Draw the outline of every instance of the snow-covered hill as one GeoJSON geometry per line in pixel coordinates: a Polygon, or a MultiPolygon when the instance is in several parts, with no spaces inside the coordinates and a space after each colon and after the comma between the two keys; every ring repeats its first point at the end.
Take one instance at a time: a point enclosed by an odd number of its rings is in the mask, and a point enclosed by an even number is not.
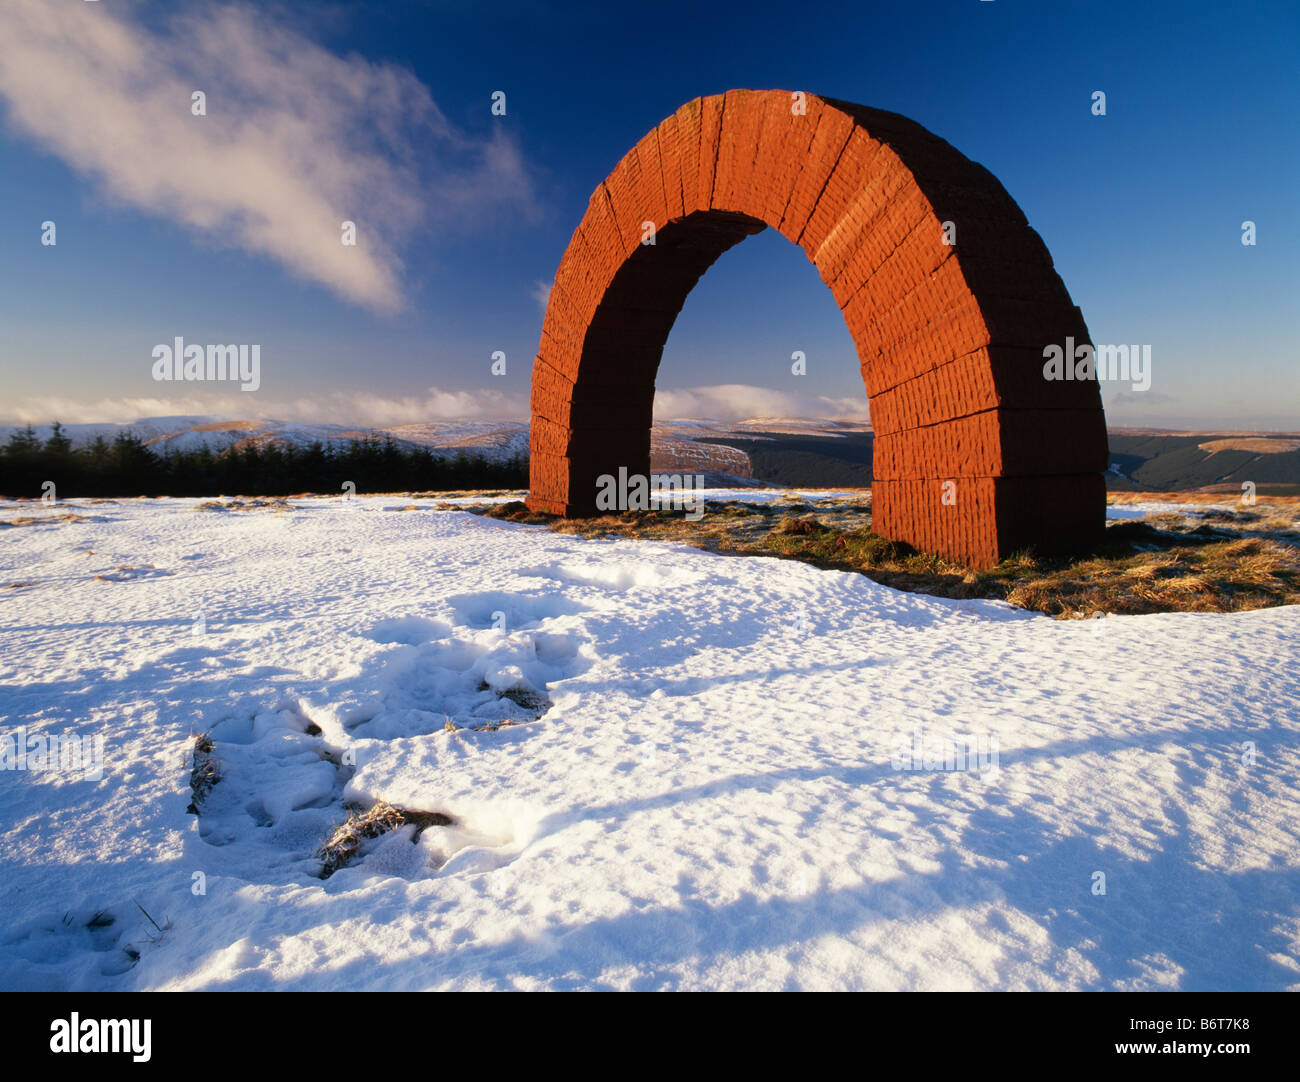
{"type": "MultiPolygon", "coordinates": [[[[76,447],[102,437],[110,442],[119,431],[131,430],[157,452],[194,450],[205,445],[215,453],[248,443],[263,444],[275,442],[303,446],[316,442],[332,444],[367,438],[390,438],[400,445],[425,447],[449,454],[462,452],[499,461],[528,455],[528,423],[523,421],[435,422],[413,423],[376,427],[305,423],[268,419],[233,420],[202,416],[149,417],[122,424],[94,423],[65,425],[65,432],[76,447]]],[[[749,456],[740,449],[701,440],[734,437],[753,440],[762,432],[832,436],[869,431],[869,426],[856,422],[815,420],[759,419],[730,423],[694,419],[657,422],[652,429],[652,469],[662,472],[701,472],[729,482],[752,476],[749,456]]],[[[22,426],[0,426],[1,443],[22,426]]],[[[49,438],[51,426],[32,426],[40,440],[49,438]]]]}
{"type": "Polygon", "coordinates": [[[17,769],[0,772],[0,989],[520,988],[1280,988],[1300,986],[1300,662],[1300,609],[1061,622],[991,602],[946,600],[895,591],[857,575],[650,542],[584,540],[399,498],[253,504],[152,500],[0,507],[0,519],[38,518],[0,531],[0,736],[103,739],[102,769],[17,769]],[[451,824],[402,827],[368,844],[354,863],[322,881],[312,851],[354,804],[379,799],[451,818],[451,824]],[[190,733],[210,732],[221,778],[191,815],[190,733]]]}
{"type": "MultiPolygon", "coordinates": [[[[205,446],[215,453],[248,443],[264,444],[276,442],[304,447],[314,442],[337,444],[359,439],[388,437],[403,446],[420,446],[450,453],[461,451],[493,459],[506,459],[528,454],[528,424],[519,422],[429,422],[375,427],[304,423],[267,419],[234,420],[189,416],[146,418],[123,424],[92,423],[63,426],[74,446],[85,445],[100,435],[110,442],[118,432],[129,429],[160,455],[172,450],[189,451],[205,446]]],[[[40,439],[50,436],[51,426],[32,426],[40,439]]],[[[0,440],[6,440],[18,426],[0,427],[0,440]]]]}

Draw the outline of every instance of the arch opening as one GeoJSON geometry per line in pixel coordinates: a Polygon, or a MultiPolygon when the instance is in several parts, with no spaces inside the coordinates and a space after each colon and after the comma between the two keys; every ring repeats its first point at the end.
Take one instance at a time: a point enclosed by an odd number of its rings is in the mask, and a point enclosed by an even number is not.
{"type": "Polygon", "coordinates": [[[1088,343],[1087,330],[1041,242],[995,177],[925,129],[896,114],[807,95],[802,114],[791,107],[795,96],[783,91],[733,91],[688,103],[644,137],[595,191],[557,271],[533,372],[529,506],[567,516],[595,514],[598,478],[605,473],[648,473],[655,378],[666,340],[689,292],[722,252],[770,226],[803,249],[834,295],[856,346],[875,433],[873,524],[878,533],[973,565],[986,567],[1022,547],[1059,552],[1092,543],[1104,528],[1106,436],[1097,382],[1044,379],[1043,346],[1088,343]]]}

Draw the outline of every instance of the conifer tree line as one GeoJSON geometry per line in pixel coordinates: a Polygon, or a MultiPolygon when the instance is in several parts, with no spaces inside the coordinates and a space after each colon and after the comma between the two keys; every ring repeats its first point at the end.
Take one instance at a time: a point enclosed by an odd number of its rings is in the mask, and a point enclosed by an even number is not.
{"type": "Polygon", "coordinates": [[[336,495],[350,481],[358,494],[375,492],[526,488],[529,479],[526,455],[499,461],[461,451],[449,456],[436,454],[428,448],[403,446],[386,436],[350,440],[347,444],[315,442],[302,446],[276,441],[259,444],[250,440],[216,452],[204,445],[192,450],[169,449],[158,454],[130,429],[124,429],[109,440],[102,435],[75,447],[58,422],[43,442],[31,427],[12,432],[0,451],[0,497],[40,497],[53,481],[57,497],[205,496],[228,495],[288,495],[305,492],[336,495]]]}

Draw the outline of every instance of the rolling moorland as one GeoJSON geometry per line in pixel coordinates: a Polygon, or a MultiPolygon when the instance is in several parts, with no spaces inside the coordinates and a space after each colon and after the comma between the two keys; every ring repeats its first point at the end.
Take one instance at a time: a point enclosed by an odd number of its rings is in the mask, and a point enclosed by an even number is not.
{"type": "MultiPolygon", "coordinates": [[[[652,430],[652,470],[703,473],[710,484],[824,487],[863,487],[870,486],[873,437],[869,423],[791,419],[758,419],[731,423],[703,420],[660,421],[652,430]]],[[[298,423],[269,420],[223,420],[207,417],[186,416],[142,419],[128,424],[72,424],[63,428],[73,447],[84,446],[101,436],[108,442],[127,429],[158,456],[206,449],[216,455],[276,447],[305,450],[316,444],[338,451],[364,440],[390,441],[401,452],[427,451],[440,460],[456,456],[498,462],[517,461],[527,454],[527,423],[507,421],[433,422],[376,427],[298,423]]],[[[1115,427],[1110,431],[1110,469],[1106,479],[1110,491],[1240,493],[1244,481],[1255,483],[1259,495],[1300,496],[1300,432],[1187,431],[1115,427]]],[[[17,426],[0,426],[0,448],[25,431],[17,426]]],[[[0,494],[18,497],[37,494],[7,490],[0,469],[0,494]]],[[[35,439],[48,441],[51,426],[34,426],[35,439]]]]}
{"type": "MultiPolygon", "coordinates": [[[[853,571],[898,589],[946,597],[995,599],[1060,617],[1171,611],[1239,611],[1295,603],[1300,596],[1300,539],[1294,518],[1300,503],[1300,440],[1289,434],[1111,432],[1110,525],[1098,550],[1066,557],[1016,552],[992,571],[977,572],[879,536],[872,530],[872,432],[863,423],[765,419],[726,425],[699,420],[659,423],[652,432],[652,467],[656,472],[703,475],[711,513],[702,521],[667,510],[633,511],[573,521],[528,512],[520,501],[527,486],[527,427],[514,422],[430,423],[369,430],[344,426],[158,417],[134,426],[73,426],[60,432],[14,428],[0,447],[0,494],[30,505],[51,482],[71,520],[82,514],[65,501],[119,497],[242,497],[286,512],[289,500],[308,494],[399,493],[564,533],[675,541],[734,555],[780,556],[832,570],[853,571]],[[821,489],[816,515],[799,489],[821,489]]],[[[0,523],[5,528],[38,523],[30,512],[0,523]]]]}

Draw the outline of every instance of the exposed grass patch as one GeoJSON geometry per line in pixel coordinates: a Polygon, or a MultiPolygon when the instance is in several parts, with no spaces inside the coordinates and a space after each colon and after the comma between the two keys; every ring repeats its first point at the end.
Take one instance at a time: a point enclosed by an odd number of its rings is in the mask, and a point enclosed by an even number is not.
{"type": "MultiPolygon", "coordinates": [[[[551,703],[546,694],[524,686],[515,686],[494,692],[498,698],[507,700],[532,714],[534,720],[550,709],[551,703]]],[[[493,690],[487,682],[480,680],[477,690],[482,691],[493,690]]],[[[505,724],[516,723],[521,719],[503,719],[493,729],[505,724]]]]}
{"type": "Polygon", "coordinates": [[[283,511],[296,510],[295,506],[289,503],[289,497],[235,497],[228,499],[206,500],[194,506],[195,511],[244,511],[270,509],[278,512],[283,511]]]}
{"type": "Polygon", "coordinates": [[[220,763],[215,754],[215,745],[208,733],[194,734],[191,751],[192,763],[190,781],[192,799],[186,810],[188,814],[199,814],[201,804],[213,788],[222,778],[220,763]]]}
{"type": "Polygon", "coordinates": [[[404,825],[414,825],[413,842],[427,827],[454,825],[453,818],[443,813],[401,808],[379,799],[368,809],[352,808],[346,821],[338,826],[327,840],[323,842],[316,855],[321,862],[320,879],[328,878],[355,858],[364,841],[381,836],[404,825]]]}
{"type": "Polygon", "coordinates": [[[549,707],[549,702],[545,695],[525,687],[511,687],[499,692],[497,697],[509,700],[523,709],[534,712],[539,715],[549,707]]]}
{"type": "Polygon", "coordinates": [[[471,727],[472,731],[481,732],[496,732],[503,728],[526,724],[535,719],[504,719],[499,721],[471,727]]]}
{"type": "Polygon", "coordinates": [[[39,516],[31,516],[21,515],[14,518],[0,521],[0,527],[7,528],[86,521],[87,517],[71,511],[39,516]]]}
{"type": "MultiPolygon", "coordinates": [[[[1077,618],[1098,612],[1139,613],[1170,611],[1229,612],[1300,603],[1300,500],[1275,500],[1236,510],[1209,507],[1195,515],[1171,512],[1109,523],[1103,542],[1094,551],[1074,556],[1050,556],[1018,551],[993,568],[978,571],[873,533],[869,498],[865,492],[859,497],[830,499],[811,505],[793,499],[761,504],[709,503],[703,518],[692,522],[680,512],[647,510],[571,519],[530,512],[522,502],[463,508],[503,520],[545,526],[556,532],[589,537],[641,538],[684,542],[714,552],[794,559],[828,569],[857,571],[889,587],[947,597],[995,599],[1063,618],[1077,618]]],[[[1181,492],[1167,500],[1210,504],[1210,499],[1188,501],[1181,492]]],[[[1162,498],[1150,493],[1141,493],[1144,502],[1162,498]]]]}

